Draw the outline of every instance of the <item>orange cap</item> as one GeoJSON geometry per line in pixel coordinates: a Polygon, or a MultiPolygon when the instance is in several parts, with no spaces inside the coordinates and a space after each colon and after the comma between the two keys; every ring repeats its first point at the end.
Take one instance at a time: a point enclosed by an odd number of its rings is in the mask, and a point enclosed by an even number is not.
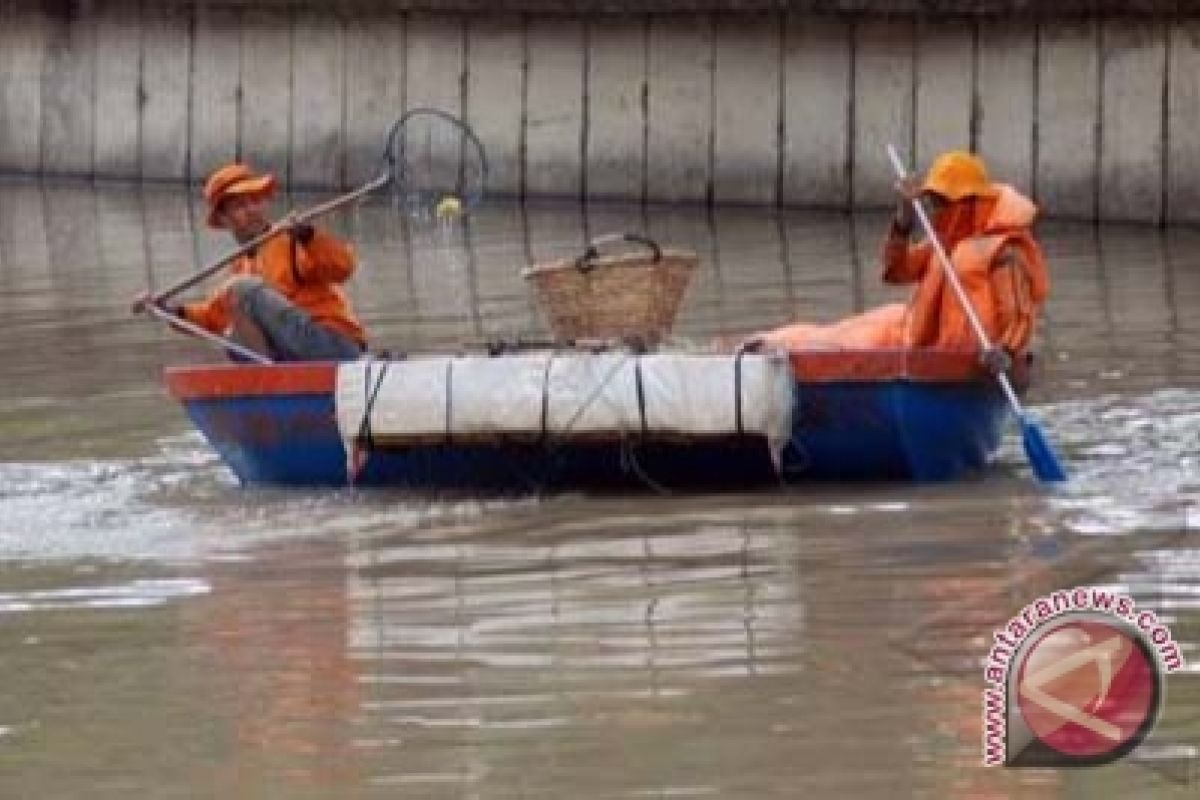
{"type": "Polygon", "coordinates": [[[930,168],[921,191],[934,193],[954,202],[969,197],[994,197],[999,190],[990,182],[983,160],[978,157],[965,151],[950,151],[939,156],[930,168]]]}
{"type": "Polygon", "coordinates": [[[234,163],[222,167],[213,172],[205,183],[203,194],[208,206],[207,224],[211,227],[218,228],[222,227],[217,217],[221,203],[229,197],[239,195],[258,195],[269,198],[275,192],[276,182],[274,176],[268,174],[258,175],[244,164],[234,163]]]}

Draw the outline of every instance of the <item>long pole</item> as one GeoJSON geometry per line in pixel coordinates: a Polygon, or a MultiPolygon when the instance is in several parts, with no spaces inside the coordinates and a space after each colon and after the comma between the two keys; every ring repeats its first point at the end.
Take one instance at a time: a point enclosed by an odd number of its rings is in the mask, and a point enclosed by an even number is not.
{"type": "MultiPolygon", "coordinates": [[[[979,345],[984,352],[991,350],[993,345],[972,302],[966,293],[948,255],[934,229],[919,198],[912,198],[911,204],[920,222],[927,239],[934,249],[942,268],[943,273],[967,318],[979,345]]],[[[1013,388],[1006,372],[997,372],[996,377],[1014,410],[1019,416],[1024,414],[1023,407],[1013,388]]],[[[887,144],[887,152],[898,177],[903,180],[908,177],[907,171],[893,144],[887,144]]]]}
{"type": "Polygon", "coordinates": [[[215,344],[220,347],[232,351],[254,363],[265,364],[274,363],[271,359],[232,340],[213,333],[154,304],[148,304],[145,308],[147,313],[162,321],[215,344]]]}
{"type": "Polygon", "coordinates": [[[296,214],[290,215],[267,230],[223,255],[199,271],[156,294],[149,300],[148,305],[160,305],[182,292],[204,281],[235,260],[260,246],[265,242],[289,230],[298,225],[328,213],[354,201],[382,187],[391,181],[390,169],[356,190],[296,214]]]}

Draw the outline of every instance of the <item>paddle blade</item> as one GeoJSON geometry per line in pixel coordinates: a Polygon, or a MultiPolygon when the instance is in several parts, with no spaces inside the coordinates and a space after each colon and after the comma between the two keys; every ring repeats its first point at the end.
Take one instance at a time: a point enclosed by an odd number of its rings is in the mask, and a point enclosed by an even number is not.
{"type": "Polygon", "coordinates": [[[1043,483],[1061,483],[1067,480],[1066,472],[1040,427],[1036,422],[1027,417],[1022,417],[1021,422],[1023,443],[1027,458],[1038,480],[1043,483]]]}

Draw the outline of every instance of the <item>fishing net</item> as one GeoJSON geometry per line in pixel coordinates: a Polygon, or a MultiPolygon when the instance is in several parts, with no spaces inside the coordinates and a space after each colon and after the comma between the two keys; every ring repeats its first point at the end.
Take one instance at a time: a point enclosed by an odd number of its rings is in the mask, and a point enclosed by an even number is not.
{"type": "Polygon", "coordinates": [[[486,155],[480,140],[466,123],[452,115],[434,108],[416,108],[405,113],[389,131],[385,156],[391,172],[391,186],[395,203],[407,216],[417,219],[452,218],[468,211],[483,199],[487,175],[486,155]]]}

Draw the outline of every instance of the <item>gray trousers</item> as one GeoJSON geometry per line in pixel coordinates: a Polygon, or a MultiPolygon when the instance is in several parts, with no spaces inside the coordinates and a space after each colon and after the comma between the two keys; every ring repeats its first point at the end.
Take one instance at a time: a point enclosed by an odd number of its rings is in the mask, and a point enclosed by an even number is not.
{"type": "Polygon", "coordinates": [[[266,284],[261,278],[247,276],[237,278],[228,287],[239,312],[252,322],[262,331],[273,359],[279,361],[341,361],[358,359],[362,354],[362,350],[356,341],[316,323],[308,313],[288,300],[280,293],[266,284]]]}

